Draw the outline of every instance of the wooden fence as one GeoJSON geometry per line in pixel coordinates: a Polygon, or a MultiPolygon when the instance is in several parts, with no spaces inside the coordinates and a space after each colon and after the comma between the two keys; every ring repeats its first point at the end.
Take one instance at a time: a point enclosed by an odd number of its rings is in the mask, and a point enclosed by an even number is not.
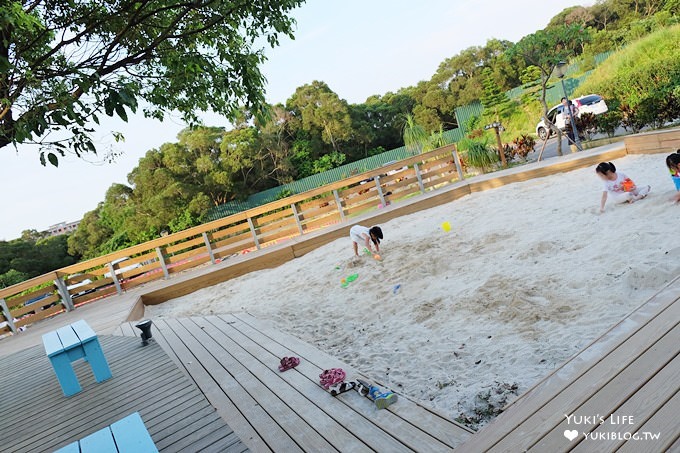
{"type": "Polygon", "coordinates": [[[172,274],[209,263],[215,264],[233,255],[252,251],[344,221],[361,214],[462,179],[462,167],[454,144],[409,158],[390,165],[230,216],[87,261],[81,262],[0,290],[0,336],[13,333],[36,321],[74,309],[83,304],[116,294],[150,281],[166,278],[172,274]]]}

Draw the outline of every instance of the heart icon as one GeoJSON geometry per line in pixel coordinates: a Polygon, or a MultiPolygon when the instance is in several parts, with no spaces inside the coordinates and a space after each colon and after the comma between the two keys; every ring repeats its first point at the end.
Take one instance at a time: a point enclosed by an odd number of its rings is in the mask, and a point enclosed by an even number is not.
{"type": "Polygon", "coordinates": [[[565,430],[564,432],[564,436],[570,441],[574,440],[579,434],[577,430],[565,430]]]}

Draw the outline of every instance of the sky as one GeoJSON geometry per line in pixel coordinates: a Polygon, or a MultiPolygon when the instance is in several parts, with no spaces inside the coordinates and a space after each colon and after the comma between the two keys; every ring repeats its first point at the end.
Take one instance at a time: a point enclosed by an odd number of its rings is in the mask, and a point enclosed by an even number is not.
{"type": "MultiPolygon", "coordinates": [[[[316,80],[324,81],[342,98],[351,103],[361,103],[369,96],[397,90],[431,78],[442,61],[471,46],[484,45],[490,38],[505,39],[515,42],[522,37],[546,26],[550,19],[564,8],[578,4],[591,5],[593,1],[559,0],[540,2],[533,0],[428,0],[421,2],[398,0],[347,0],[340,2],[325,0],[309,0],[291,14],[297,21],[294,41],[284,37],[277,48],[265,50],[268,60],[262,67],[267,83],[267,102],[284,103],[298,87],[316,80]]],[[[78,220],[87,212],[95,209],[113,183],[127,183],[127,175],[148,150],[160,147],[163,143],[176,141],[176,136],[185,126],[177,117],[169,116],[162,122],[133,115],[127,123],[107,117],[96,129],[95,138],[100,154],[110,148],[121,155],[112,163],[92,163],[97,157],[91,156],[88,161],[71,156],[61,158],[59,168],[41,166],[36,148],[25,146],[0,148],[0,207],[0,240],[12,240],[28,229],[45,230],[51,225],[78,220]],[[122,132],[126,139],[121,143],[114,143],[112,131],[122,132]]],[[[230,127],[226,120],[216,115],[205,115],[205,125],[230,127]]]]}

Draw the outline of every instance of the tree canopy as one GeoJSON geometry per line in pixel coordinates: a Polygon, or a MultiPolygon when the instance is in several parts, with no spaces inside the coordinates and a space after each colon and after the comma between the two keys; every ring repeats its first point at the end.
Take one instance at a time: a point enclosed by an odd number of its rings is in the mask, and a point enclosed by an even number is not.
{"type": "MultiPolygon", "coordinates": [[[[191,2],[192,10],[178,23],[185,24],[175,32],[189,35],[168,38],[138,67],[128,66],[98,79],[82,65],[104,61],[94,50],[115,42],[114,23],[82,28],[96,18],[108,17],[125,7],[128,21],[132,11],[150,11],[164,5],[176,12],[183,3],[167,2],[118,3],[105,9],[98,3],[81,0],[60,3],[37,0],[31,3],[9,2],[13,7],[0,15],[6,55],[0,88],[5,89],[25,73],[27,77],[22,95],[12,101],[0,97],[5,115],[0,132],[13,143],[19,143],[6,132],[28,121],[43,117],[43,135],[27,134],[23,141],[51,141],[47,131],[56,128],[80,130],[85,127],[78,122],[103,114],[125,115],[136,105],[147,105],[148,114],[161,117],[166,110],[178,108],[192,121],[192,101],[199,110],[222,106],[229,115],[233,128],[221,123],[210,127],[189,127],[173,142],[148,151],[128,176],[127,184],[113,184],[100,204],[84,216],[78,230],[68,238],[69,251],[75,258],[92,257],[158,237],[164,231],[175,232],[204,221],[210,208],[228,201],[246,199],[250,194],[404,145],[405,136],[413,153],[439,144],[444,130],[457,126],[456,108],[481,100],[490,114],[498,113],[508,133],[518,134],[532,131],[543,107],[531,92],[503,108],[505,91],[518,86],[544,88],[555,64],[562,59],[578,60],[585,71],[598,52],[613,50],[655,30],[678,22],[679,0],[603,0],[590,7],[571,7],[556,15],[546,28],[529,34],[517,43],[493,39],[480,46],[469,47],[444,60],[430,79],[394,92],[369,96],[363,103],[350,104],[322,80],[299,86],[284,104],[263,105],[262,76],[256,68],[263,57],[257,46],[260,41],[290,33],[292,22],[286,15],[298,2],[264,2],[232,8],[211,1],[191,2]],[[190,34],[219,14],[225,17],[223,30],[211,29],[200,37],[190,34]],[[86,31],[80,38],[60,47],[33,71],[28,62],[86,31]],[[42,30],[54,37],[30,44],[27,37],[41,36],[42,30]],[[89,80],[86,76],[97,79],[79,94],[77,81],[89,80]],[[85,59],[79,66],[64,57],[77,49],[74,55],[85,59]],[[231,77],[208,86],[219,74],[231,77]],[[29,30],[19,45],[18,30],[29,30]],[[71,24],[74,31],[58,34],[71,24]],[[267,115],[256,115],[258,105],[267,115]],[[55,122],[57,117],[67,121],[64,125],[55,122]],[[252,84],[240,85],[246,77],[252,84]],[[100,37],[90,42],[86,36],[100,37]]],[[[680,99],[670,59],[655,67],[655,58],[674,58],[677,49],[669,44],[672,55],[660,45],[641,50],[647,57],[632,55],[625,64],[599,74],[633,74],[639,60],[646,87],[658,87],[651,98],[641,87],[604,78],[593,90],[607,96],[626,97],[628,102],[607,103],[628,108],[627,121],[638,126],[647,105],[660,105],[674,113],[676,99],[680,99]]],[[[130,36],[117,44],[116,51],[107,61],[123,61],[151,41],[149,21],[130,27],[130,36]]],[[[21,269],[6,267],[10,279],[24,274],[21,269]]],[[[0,248],[0,264],[8,248],[0,248]]],[[[469,123],[484,124],[478,117],[469,123]]]]}
{"type": "Polygon", "coordinates": [[[266,0],[246,2],[156,0],[105,2],[90,0],[24,0],[4,2],[0,21],[0,148],[12,144],[37,143],[41,145],[41,159],[57,166],[58,156],[70,149],[78,155],[96,150],[87,125],[90,120],[98,124],[100,114],[115,115],[127,121],[128,111],[135,112],[141,104],[146,116],[162,119],[167,112],[177,110],[188,123],[197,122],[196,112],[210,110],[232,118],[240,104],[257,111],[264,101],[264,78],[258,67],[265,57],[260,47],[265,43],[276,46],[280,35],[292,36],[293,21],[287,14],[303,0],[266,0]]]}
{"type": "Polygon", "coordinates": [[[0,288],[7,287],[25,280],[75,263],[80,256],[72,256],[67,253],[67,236],[44,237],[35,230],[23,231],[22,237],[11,241],[0,241],[0,288]]]}

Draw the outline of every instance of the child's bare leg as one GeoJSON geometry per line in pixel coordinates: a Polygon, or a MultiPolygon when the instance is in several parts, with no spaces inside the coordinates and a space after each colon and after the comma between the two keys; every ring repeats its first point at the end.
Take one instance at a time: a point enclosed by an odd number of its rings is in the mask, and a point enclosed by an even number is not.
{"type": "Polygon", "coordinates": [[[648,194],[651,189],[652,188],[648,185],[646,186],[641,188],[637,188],[637,187],[631,192],[633,196],[630,201],[631,203],[638,200],[645,198],[648,194]]]}

